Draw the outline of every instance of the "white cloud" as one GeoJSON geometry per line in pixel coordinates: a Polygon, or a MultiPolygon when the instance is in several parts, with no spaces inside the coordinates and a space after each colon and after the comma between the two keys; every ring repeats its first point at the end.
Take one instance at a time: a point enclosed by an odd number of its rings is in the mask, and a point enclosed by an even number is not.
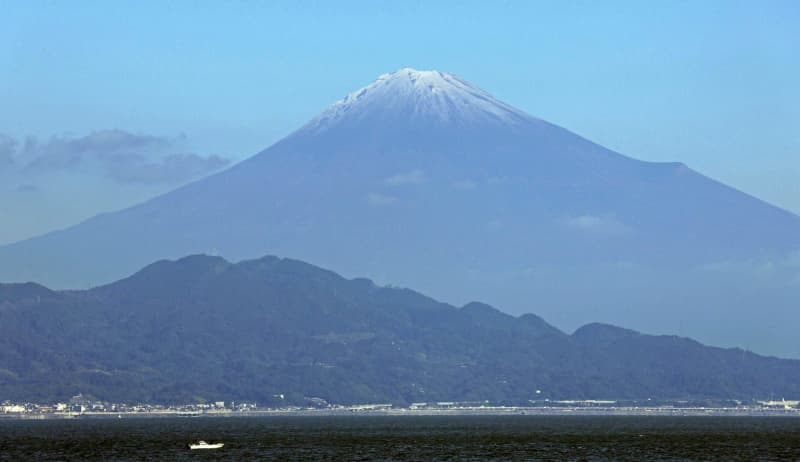
{"type": "Polygon", "coordinates": [[[15,189],[16,192],[25,193],[29,193],[38,191],[38,186],[32,184],[26,183],[17,186],[15,189]]]}
{"type": "Polygon", "coordinates": [[[14,156],[16,151],[17,141],[11,137],[1,134],[0,135],[0,170],[11,165],[14,163],[14,156]]]}
{"type": "Polygon", "coordinates": [[[425,181],[425,176],[423,171],[418,169],[410,172],[400,173],[389,177],[383,180],[384,184],[388,186],[399,186],[419,184],[425,181]]]}
{"type": "Polygon", "coordinates": [[[492,185],[496,185],[508,183],[511,180],[507,177],[503,176],[492,176],[487,179],[487,184],[492,185]]]}
{"type": "Polygon", "coordinates": [[[103,212],[120,209],[141,202],[191,180],[207,175],[228,165],[230,161],[221,157],[194,154],[188,148],[188,141],[185,136],[167,137],[133,133],[121,130],[100,130],[82,136],[66,135],[45,138],[0,136],[0,236],[1,245],[69,226],[103,212]]]}
{"type": "Polygon", "coordinates": [[[800,269],[800,248],[788,254],[785,259],[786,264],[796,268],[800,269]]]}
{"type": "Polygon", "coordinates": [[[728,260],[706,263],[696,268],[703,271],[722,272],[731,272],[746,273],[756,275],[765,275],[774,274],[786,270],[800,271],[800,250],[790,252],[783,256],[768,258],[728,260]]]}
{"type": "Polygon", "coordinates": [[[491,219],[493,220],[489,220],[486,224],[487,229],[494,231],[498,231],[503,229],[504,225],[502,221],[498,219],[491,219]]]}
{"type": "Polygon", "coordinates": [[[34,137],[28,137],[18,150],[19,143],[11,137],[0,135],[0,166],[13,167],[17,176],[29,178],[44,174],[58,172],[91,174],[108,178],[123,183],[164,184],[179,184],[213,172],[230,164],[229,160],[216,155],[202,156],[184,150],[185,137],[172,138],[131,133],[123,130],[100,130],[81,137],[55,136],[41,142],[34,137]]]}
{"type": "Polygon", "coordinates": [[[634,230],[622,222],[612,215],[589,215],[587,214],[574,217],[569,217],[563,221],[567,228],[590,234],[606,236],[622,236],[631,234],[634,230]]]}
{"type": "Polygon", "coordinates": [[[477,187],[476,183],[471,180],[467,179],[463,180],[457,181],[452,184],[453,188],[457,189],[466,190],[473,190],[477,187]]]}
{"type": "Polygon", "coordinates": [[[386,206],[391,205],[397,202],[397,198],[393,196],[374,192],[369,192],[366,197],[367,203],[371,206],[386,206]]]}

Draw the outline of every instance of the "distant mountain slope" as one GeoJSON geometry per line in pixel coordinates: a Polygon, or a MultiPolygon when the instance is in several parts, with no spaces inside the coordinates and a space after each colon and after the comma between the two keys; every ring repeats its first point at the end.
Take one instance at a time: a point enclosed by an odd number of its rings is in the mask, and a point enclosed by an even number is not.
{"type": "Polygon", "coordinates": [[[407,289],[380,287],[365,279],[347,280],[334,273],[299,261],[269,257],[232,264],[219,257],[194,256],[175,261],[160,261],[123,280],[90,290],[54,292],[35,286],[0,285],[0,398],[20,400],[64,400],[80,392],[111,401],[179,402],[222,399],[257,400],[263,403],[303,403],[305,397],[319,397],[335,403],[465,400],[516,402],[547,398],[742,398],[800,395],[800,361],[762,357],[741,350],[707,347],[686,338],[650,336],[606,325],[590,324],[568,336],[531,313],[515,318],[484,304],[474,302],[457,309],[407,289]]]}
{"type": "Polygon", "coordinates": [[[0,281],[37,281],[56,288],[82,288],[113,281],[155,260],[197,253],[216,253],[234,260],[257,257],[266,253],[291,256],[341,270],[345,275],[366,275],[381,282],[412,286],[452,303],[483,299],[517,314],[534,310],[566,330],[594,320],[622,324],[649,332],[676,332],[720,345],[748,345],[756,351],[800,357],[800,347],[794,326],[800,321],[800,218],[698,174],[682,164],[643,162],[618,154],[512,107],[449,73],[405,69],[389,74],[338,102],[282,141],[230,169],[129,209],[99,216],[71,228],[0,248],[0,281]]]}

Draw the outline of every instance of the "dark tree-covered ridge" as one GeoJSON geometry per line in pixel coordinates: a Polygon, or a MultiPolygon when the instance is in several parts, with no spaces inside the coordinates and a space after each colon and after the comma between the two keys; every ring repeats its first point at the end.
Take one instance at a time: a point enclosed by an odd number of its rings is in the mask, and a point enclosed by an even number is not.
{"type": "Polygon", "coordinates": [[[472,302],[458,309],[407,289],[378,286],[366,279],[345,279],[337,274],[300,261],[270,256],[233,264],[221,258],[196,255],[173,261],[158,261],[124,280],[85,291],[53,291],[36,284],[0,284],[0,400],[61,401],[79,393],[110,401],[166,403],[229,399],[275,404],[279,394],[284,404],[302,402],[304,397],[320,397],[332,403],[455,401],[525,402],[529,399],[748,399],[767,396],[800,396],[800,361],[759,356],[742,350],[714,348],[677,336],[650,336],[608,325],[589,324],[568,335],[531,313],[516,318],[485,304],[472,302]]]}

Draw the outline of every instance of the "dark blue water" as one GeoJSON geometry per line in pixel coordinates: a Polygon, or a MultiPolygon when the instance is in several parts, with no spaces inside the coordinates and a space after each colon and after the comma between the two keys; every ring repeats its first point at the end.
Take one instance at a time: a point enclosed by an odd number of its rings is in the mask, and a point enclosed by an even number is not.
{"type": "Polygon", "coordinates": [[[236,460],[427,461],[470,460],[800,460],[800,418],[713,417],[653,417],[447,416],[355,417],[305,417],[144,419],[45,421],[0,421],[0,460],[18,461],[37,460],[236,460]],[[224,442],[225,448],[200,452],[186,450],[186,444],[199,439],[224,442]]]}

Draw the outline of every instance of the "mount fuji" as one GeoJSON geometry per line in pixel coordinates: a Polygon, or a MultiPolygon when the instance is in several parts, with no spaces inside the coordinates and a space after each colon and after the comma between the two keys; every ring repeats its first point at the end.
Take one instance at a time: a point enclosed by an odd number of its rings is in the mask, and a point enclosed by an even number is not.
{"type": "Polygon", "coordinates": [[[796,328],[800,319],[800,217],[696,173],[684,164],[645,162],[621,155],[500,101],[450,73],[404,69],[384,76],[332,105],[301,128],[265,150],[231,168],[128,209],[101,215],[67,229],[0,247],[0,281],[37,281],[52,287],[81,288],[113,281],[152,261],[199,253],[219,254],[234,261],[272,253],[308,261],[351,275],[366,275],[381,283],[409,286],[456,305],[478,298],[515,314],[535,312],[564,330],[594,321],[621,325],[650,333],[677,333],[718,345],[747,347],[761,353],[800,357],[796,328]]]}

